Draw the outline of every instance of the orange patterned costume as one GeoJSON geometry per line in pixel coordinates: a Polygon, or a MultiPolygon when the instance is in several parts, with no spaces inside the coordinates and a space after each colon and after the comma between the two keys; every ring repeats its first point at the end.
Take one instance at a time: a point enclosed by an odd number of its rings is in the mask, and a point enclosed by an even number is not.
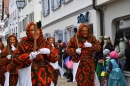
{"type": "Polygon", "coordinates": [[[13,62],[18,69],[20,69],[26,67],[30,64],[32,63],[31,71],[32,83],[33,86],[49,86],[50,82],[54,79],[52,72],[53,71],[49,68],[48,67],[49,62],[56,62],[54,61],[58,60],[58,49],[51,49],[52,46],[46,41],[47,40],[43,38],[43,36],[41,28],[39,28],[40,32],[40,37],[37,39],[36,48],[37,51],[42,48],[49,48],[50,50],[50,55],[45,54],[41,54],[37,55],[38,56],[34,59],[32,60],[31,61],[29,56],[31,52],[33,52],[34,41],[33,41],[34,39],[30,37],[30,33],[29,35],[28,32],[30,28],[30,26],[34,25],[34,23],[33,22],[29,23],[26,29],[27,35],[28,36],[23,38],[18,46],[18,48],[19,49],[15,50],[14,55],[12,59],[13,59],[13,62]]]}
{"type": "MultiPolygon", "coordinates": [[[[58,69],[54,69],[51,65],[49,65],[49,69],[50,67],[52,71],[54,77],[53,82],[55,86],[57,85],[58,77],[59,70],[58,69]]],[[[58,47],[55,42],[55,39],[52,37],[51,37],[48,39],[49,43],[52,38],[53,40],[54,44],[53,42],[54,46],[55,47],[51,47],[52,50],[54,48],[58,50],[58,56],[60,52],[59,51],[58,47]]],[[[51,44],[51,43],[50,42],[50,44],[51,44]]],[[[59,59],[59,58],[58,57],[58,59],[59,59]]]]}
{"type": "Polygon", "coordinates": [[[76,76],[76,79],[78,86],[95,86],[94,83],[94,77],[95,71],[94,73],[95,67],[93,56],[93,52],[96,51],[96,52],[100,50],[101,47],[100,47],[99,43],[93,35],[89,34],[86,36],[88,37],[82,37],[82,32],[81,32],[83,27],[87,27],[88,28],[88,32],[90,33],[90,30],[88,26],[84,24],[81,24],[79,27],[78,38],[77,36],[78,42],[78,47],[77,45],[76,38],[74,37],[71,38],[69,42],[67,47],[67,51],[70,56],[72,56],[72,60],[79,59],[80,59],[80,61],[76,76]],[[93,47],[85,47],[84,44],[86,41],[86,40],[93,45],[91,46],[93,47]],[[79,56],[76,52],[76,49],[79,48],[77,47],[82,48],[81,53],[79,56]]]}
{"type": "Polygon", "coordinates": [[[2,86],[4,86],[5,76],[4,77],[5,71],[6,73],[8,69],[8,65],[11,65],[12,69],[13,70],[8,71],[10,72],[10,78],[9,82],[10,86],[16,86],[17,85],[18,75],[16,68],[12,65],[14,65],[12,61],[10,60],[12,59],[8,59],[7,56],[8,55],[10,54],[11,56],[13,53],[13,51],[11,49],[10,38],[13,37],[15,38],[16,42],[17,43],[13,46],[17,47],[18,43],[18,42],[17,38],[13,35],[10,35],[7,40],[8,45],[2,50],[2,53],[0,57],[1,57],[0,62],[0,69],[1,67],[0,74],[0,79],[2,86]]]}

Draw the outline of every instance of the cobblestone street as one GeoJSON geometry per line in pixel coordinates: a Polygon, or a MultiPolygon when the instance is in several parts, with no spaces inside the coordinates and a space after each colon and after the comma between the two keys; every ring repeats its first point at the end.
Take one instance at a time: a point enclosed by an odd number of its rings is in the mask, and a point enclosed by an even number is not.
{"type": "Polygon", "coordinates": [[[62,77],[59,76],[58,78],[58,82],[57,86],[77,86],[77,84],[73,82],[67,82],[66,76],[65,78],[64,76],[62,77]]]}

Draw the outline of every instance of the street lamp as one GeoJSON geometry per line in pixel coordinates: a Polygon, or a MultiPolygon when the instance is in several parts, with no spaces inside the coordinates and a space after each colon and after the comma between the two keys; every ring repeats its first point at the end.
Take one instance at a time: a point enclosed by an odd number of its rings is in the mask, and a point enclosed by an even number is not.
{"type": "Polygon", "coordinates": [[[20,9],[24,8],[25,4],[25,0],[16,0],[16,4],[18,9],[20,9]]]}
{"type": "MultiPolygon", "coordinates": [[[[25,4],[25,0],[16,0],[16,4],[18,9],[18,28],[20,28],[19,19],[19,10],[24,8],[25,4]]],[[[17,30],[19,35],[17,35],[18,37],[18,41],[20,38],[20,33],[19,29],[17,30]]]]}

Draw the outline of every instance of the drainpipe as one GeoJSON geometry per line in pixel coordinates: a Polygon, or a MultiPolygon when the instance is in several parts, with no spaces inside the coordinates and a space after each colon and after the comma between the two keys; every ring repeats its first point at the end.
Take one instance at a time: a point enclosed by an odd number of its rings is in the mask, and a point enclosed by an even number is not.
{"type": "Polygon", "coordinates": [[[2,0],[2,19],[1,20],[5,19],[4,18],[4,0],[2,0]]]}
{"type": "Polygon", "coordinates": [[[93,0],[93,8],[97,11],[99,11],[100,15],[100,35],[103,36],[104,35],[103,32],[103,13],[101,9],[96,7],[95,4],[95,0],[93,0]]]}

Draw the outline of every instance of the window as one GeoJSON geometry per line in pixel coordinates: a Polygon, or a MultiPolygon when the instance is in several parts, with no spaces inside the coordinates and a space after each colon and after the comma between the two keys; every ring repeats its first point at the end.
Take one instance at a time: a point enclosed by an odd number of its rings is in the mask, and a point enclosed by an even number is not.
{"type": "Polygon", "coordinates": [[[61,30],[59,30],[59,38],[62,42],[63,40],[63,31],[61,30]]]}
{"type": "Polygon", "coordinates": [[[15,9],[15,18],[17,16],[16,11],[15,9]]]}
{"type": "Polygon", "coordinates": [[[12,35],[13,33],[13,28],[12,30],[12,35]]]}
{"type": "Polygon", "coordinates": [[[14,11],[13,13],[13,20],[14,18],[14,11]]]}
{"type": "Polygon", "coordinates": [[[53,11],[57,9],[61,6],[61,0],[51,0],[51,10],[53,11]]]}
{"type": "Polygon", "coordinates": [[[28,0],[29,3],[31,0],[28,0]]]}
{"type": "Polygon", "coordinates": [[[42,0],[42,14],[43,16],[47,16],[48,15],[50,11],[50,7],[49,0],[42,0]]]}
{"type": "Polygon", "coordinates": [[[21,20],[20,24],[19,29],[20,27],[20,32],[22,32],[22,26],[23,28],[22,24],[23,25],[21,20]]]}
{"type": "Polygon", "coordinates": [[[64,42],[67,42],[67,31],[68,30],[64,29],[64,42]]]}
{"type": "Polygon", "coordinates": [[[23,31],[26,29],[24,28],[25,26],[25,19],[22,20],[23,31]]]}
{"type": "Polygon", "coordinates": [[[34,12],[30,14],[29,17],[29,22],[34,22],[34,12]]]}
{"type": "Polygon", "coordinates": [[[15,27],[14,29],[14,35],[15,33],[15,27]]]}
{"type": "Polygon", "coordinates": [[[27,4],[27,0],[25,0],[25,7],[27,4]]]}
{"type": "Polygon", "coordinates": [[[16,28],[16,34],[17,32],[17,26],[16,28]]]}

